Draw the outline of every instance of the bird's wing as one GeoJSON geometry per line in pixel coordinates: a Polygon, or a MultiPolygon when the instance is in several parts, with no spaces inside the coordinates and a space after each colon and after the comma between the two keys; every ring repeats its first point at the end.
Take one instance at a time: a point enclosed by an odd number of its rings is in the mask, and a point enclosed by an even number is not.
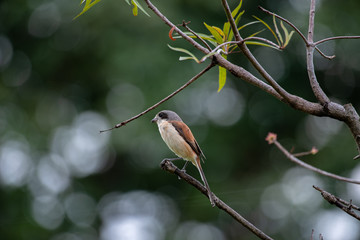
{"type": "Polygon", "coordinates": [[[198,156],[201,157],[205,158],[205,157],[201,149],[195,139],[191,131],[188,126],[184,123],[179,121],[169,121],[174,127],[180,135],[198,156]]]}

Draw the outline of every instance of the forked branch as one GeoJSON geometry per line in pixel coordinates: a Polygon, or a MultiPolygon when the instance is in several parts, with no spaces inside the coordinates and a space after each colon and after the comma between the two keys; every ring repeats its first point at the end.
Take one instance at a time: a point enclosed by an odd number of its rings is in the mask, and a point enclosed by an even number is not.
{"type": "Polygon", "coordinates": [[[354,211],[360,211],[360,207],[357,206],[353,204],[351,200],[348,202],[339,198],[332,194],[316,186],[313,186],[313,188],[319,191],[324,199],[330,203],[336,206],[351,216],[355,218],[360,221],[360,215],[359,215],[354,211]]]}
{"type": "Polygon", "coordinates": [[[302,167],[328,177],[330,177],[334,179],[350,183],[356,184],[360,184],[360,180],[357,180],[340,176],[320,169],[313,166],[302,161],[291,153],[277,141],[277,135],[273,133],[269,133],[266,138],[266,141],[270,144],[275,144],[275,145],[288,159],[302,167]]]}

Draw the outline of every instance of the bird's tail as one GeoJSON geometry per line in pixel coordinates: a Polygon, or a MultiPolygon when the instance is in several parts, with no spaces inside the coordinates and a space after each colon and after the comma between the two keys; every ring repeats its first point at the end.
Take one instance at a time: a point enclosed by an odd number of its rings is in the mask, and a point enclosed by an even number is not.
{"type": "Polygon", "coordinates": [[[213,207],[215,206],[215,202],[213,198],[213,196],[208,183],[206,179],[205,175],[202,169],[200,161],[200,157],[197,157],[196,162],[196,166],[199,171],[201,178],[204,183],[208,193],[208,196],[212,206],[213,207]]]}

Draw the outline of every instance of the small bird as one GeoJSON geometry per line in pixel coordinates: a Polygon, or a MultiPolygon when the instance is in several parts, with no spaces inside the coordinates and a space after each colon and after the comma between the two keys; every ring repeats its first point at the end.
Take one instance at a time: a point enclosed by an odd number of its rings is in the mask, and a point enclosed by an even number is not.
{"type": "Polygon", "coordinates": [[[176,155],[184,160],[189,161],[197,168],[208,192],[208,196],[213,207],[216,206],[209,186],[204,173],[201,166],[201,160],[206,159],[203,153],[195,139],[190,129],[175,112],[167,110],[163,110],[158,113],[152,120],[151,122],[156,122],[157,124],[162,138],[172,152],[174,152],[176,155]]]}

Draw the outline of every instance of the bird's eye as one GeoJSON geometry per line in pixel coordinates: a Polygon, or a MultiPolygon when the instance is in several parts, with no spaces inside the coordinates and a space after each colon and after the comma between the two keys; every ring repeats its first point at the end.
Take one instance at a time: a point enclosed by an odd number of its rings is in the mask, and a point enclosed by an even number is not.
{"type": "Polygon", "coordinates": [[[160,111],[159,116],[161,119],[166,119],[168,117],[166,113],[162,112],[161,113],[160,111]]]}

